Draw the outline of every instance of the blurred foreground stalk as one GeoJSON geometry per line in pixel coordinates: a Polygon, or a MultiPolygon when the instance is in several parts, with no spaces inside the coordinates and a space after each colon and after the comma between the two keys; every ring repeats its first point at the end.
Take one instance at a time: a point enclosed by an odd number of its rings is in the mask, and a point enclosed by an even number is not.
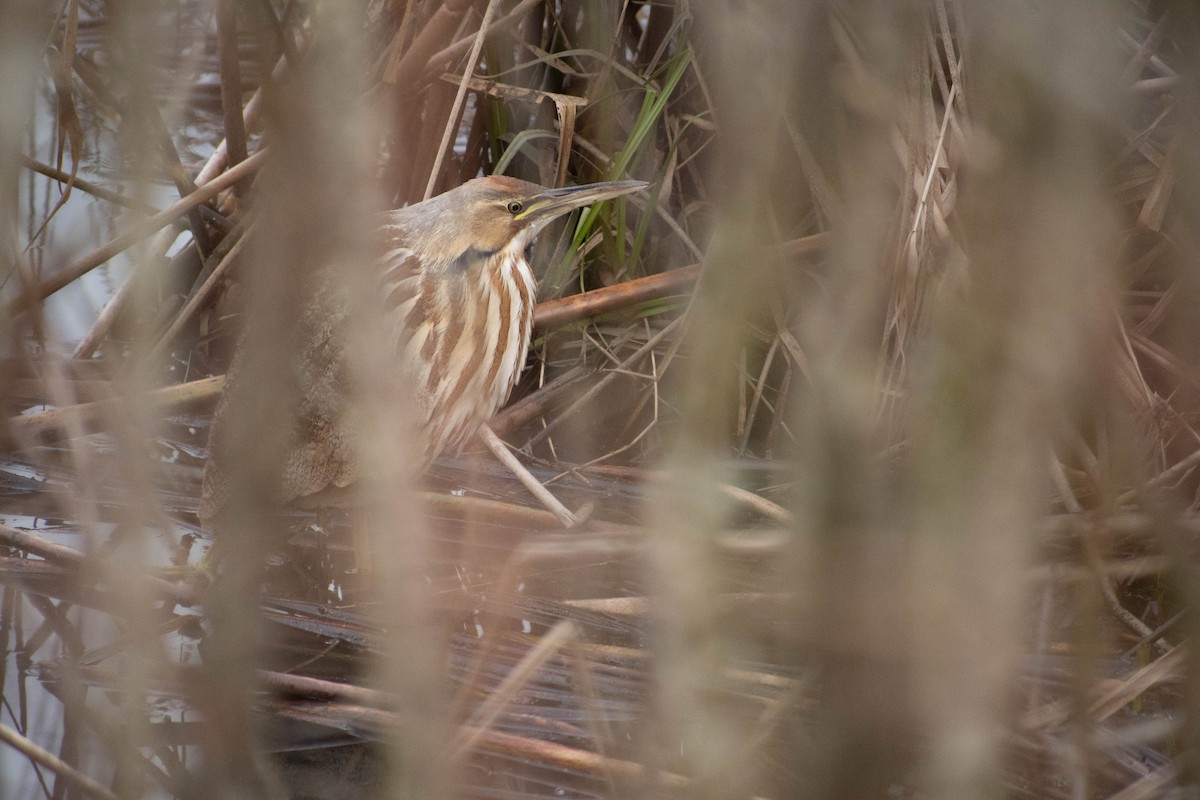
{"type": "Polygon", "coordinates": [[[759,3],[735,10],[712,1],[703,5],[700,23],[717,36],[700,68],[712,75],[723,133],[722,216],[692,310],[693,360],[682,435],[674,449],[672,494],[660,506],[654,525],[661,588],[659,672],[670,723],[707,797],[739,797],[754,761],[745,747],[768,723],[729,717],[719,699],[723,670],[758,654],[748,649],[744,621],[721,618],[715,601],[725,579],[712,543],[730,513],[710,486],[730,473],[724,445],[746,325],[762,325],[773,286],[796,285],[795,336],[812,369],[796,403],[798,528],[776,589],[796,593],[791,619],[777,620],[778,644],[797,670],[817,669],[819,712],[791,741],[797,767],[780,796],[879,797],[907,776],[930,798],[984,798],[1004,795],[1002,731],[1012,721],[1035,519],[1048,510],[1046,465],[1061,427],[1107,395],[1100,369],[1111,344],[1115,216],[1104,186],[1122,116],[1117,62],[1106,42],[1117,21],[1106,6],[1080,2],[1046,6],[966,4],[955,42],[968,51],[947,52],[950,74],[969,67],[947,107],[929,107],[928,36],[934,9],[880,2],[828,10],[823,4],[759,3]],[[953,141],[965,154],[954,240],[907,263],[902,234],[934,240],[925,191],[953,141]],[[825,217],[835,237],[824,271],[809,282],[781,272],[763,246],[825,217]],[[895,286],[909,286],[904,307],[921,309],[899,351],[906,369],[896,374],[881,346],[895,331],[895,286]],[[798,193],[779,177],[781,140],[806,149],[809,184],[826,192],[798,193]],[[878,454],[898,443],[901,456],[885,461],[878,454]]]}

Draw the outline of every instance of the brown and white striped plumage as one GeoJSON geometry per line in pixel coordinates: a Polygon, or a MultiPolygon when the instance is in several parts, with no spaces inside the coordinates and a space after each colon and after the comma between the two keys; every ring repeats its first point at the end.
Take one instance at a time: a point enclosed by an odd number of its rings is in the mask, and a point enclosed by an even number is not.
{"type": "Polygon", "coordinates": [[[462,226],[445,224],[446,212],[434,200],[396,212],[382,229],[385,243],[383,287],[389,342],[407,369],[426,465],[442,452],[460,447],[504,403],[521,373],[531,336],[536,284],[524,252],[538,230],[532,226],[517,227],[507,212],[501,218],[493,212],[515,193],[528,196],[540,190],[537,186],[510,179],[490,178],[474,182],[462,188],[473,192],[478,221],[467,227],[481,234],[458,242],[462,226]],[[420,253],[409,243],[419,240],[426,245],[420,253]],[[445,236],[445,241],[429,246],[431,233],[434,240],[445,236]]]}
{"type": "MultiPolygon", "coordinates": [[[[410,395],[422,460],[421,470],[440,454],[460,447],[503,405],[522,371],[531,337],[536,284],[525,254],[534,237],[549,221],[577,207],[633,191],[645,184],[629,181],[552,190],[511,178],[496,176],[473,180],[440,196],[384,215],[380,230],[380,293],[386,341],[396,357],[400,379],[410,395]]],[[[352,307],[335,276],[327,276],[298,322],[300,342],[296,372],[300,391],[293,435],[283,468],[280,503],[300,503],[351,485],[358,477],[356,432],[352,428],[343,332],[352,307]]],[[[221,419],[235,403],[238,363],[236,356],[225,392],[215,415],[210,460],[206,468],[200,510],[205,525],[224,507],[228,485],[222,465],[221,419]]]]}

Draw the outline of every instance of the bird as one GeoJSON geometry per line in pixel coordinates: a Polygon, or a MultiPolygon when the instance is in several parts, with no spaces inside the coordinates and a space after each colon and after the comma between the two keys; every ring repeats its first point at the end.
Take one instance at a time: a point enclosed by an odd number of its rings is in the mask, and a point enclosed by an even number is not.
{"type": "MultiPolygon", "coordinates": [[[[382,214],[378,222],[376,271],[371,276],[381,305],[379,336],[383,336],[414,417],[416,439],[414,473],[424,471],[441,453],[457,451],[506,401],[523,371],[531,339],[537,283],[527,254],[536,236],[553,220],[579,208],[634,192],[648,185],[643,181],[625,180],[552,188],[506,176],[493,175],[474,179],[430,199],[382,214]]],[[[298,349],[295,356],[298,399],[280,473],[277,501],[281,506],[319,507],[323,496],[342,495],[358,481],[360,466],[346,383],[347,350],[342,330],[353,306],[336,276],[325,277],[300,315],[298,349]]],[[[234,355],[210,431],[210,456],[205,466],[198,515],[206,529],[212,526],[226,506],[230,488],[225,438],[228,417],[236,412],[241,346],[234,355]]]]}

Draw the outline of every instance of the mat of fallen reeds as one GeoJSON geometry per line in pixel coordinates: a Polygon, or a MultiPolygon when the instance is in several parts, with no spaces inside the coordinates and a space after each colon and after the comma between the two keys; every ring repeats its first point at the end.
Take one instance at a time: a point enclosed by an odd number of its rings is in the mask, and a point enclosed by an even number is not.
{"type": "MultiPolygon", "coordinates": [[[[1188,3],[794,2],[790,0],[372,0],[356,3],[66,0],[9,4],[0,14],[0,209],[0,797],[601,797],[1186,798],[1199,792],[1195,653],[1200,275],[1200,13],[1188,3]],[[239,336],[260,336],[262,365],[286,361],[306,275],[339,263],[353,284],[376,211],[420,201],[482,174],[501,173],[552,186],[636,177],[648,191],[558,223],[534,249],[540,290],[529,369],[491,428],[579,522],[568,529],[479,444],[440,459],[418,482],[392,481],[356,509],[314,512],[248,507],[221,544],[228,554],[215,577],[195,568],[215,542],[195,516],[212,414],[239,336]]],[[[235,448],[249,475],[271,468],[271,443],[294,391],[263,370],[249,436],[235,448]]]]}

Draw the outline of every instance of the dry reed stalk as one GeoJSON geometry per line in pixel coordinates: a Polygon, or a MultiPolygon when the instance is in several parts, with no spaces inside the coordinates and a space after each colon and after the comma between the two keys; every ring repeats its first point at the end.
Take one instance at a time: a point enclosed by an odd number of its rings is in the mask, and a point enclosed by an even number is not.
{"type": "MultiPolygon", "coordinates": [[[[478,791],[783,796],[1157,796],[1197,785],[1192,553],[1197,527],[1196,253],[1200,18],[1187,4],[993,6],[968,0],[916,4],[694,3],[488,3],[494,22],[479,36],[480,4],[462,3],[288,4],[286,13],[219,0],[211,31],[217,149],[192,187],[178,166],[190,72],[120,55],[167,34],[146,9],[113,10],[96,34],[84,3],[66,2],[59,20],[24,5],[0,27],[0,72],[12,77],[0,115],[0,185],[24,203],[0,230],[6,285],[4,336],[21,363],[1,365],[6,437],[28,448],[1,472],[0,501],[19,511],[30,471],[58,487],[40,498],[84,544],[69,548],[52,532],[0,527],[0,649],[39,659],[67,713],[60,744],[27,725],[28,671],[0,662],[0,692],[20,681],[13,730],[117,796],[139,796],[147,780],[176,795],[284,794],[275,759],[265,756],[259,714],[384,738],[394,766],[376,770],[383,788],[426,796],[478,791]],[[399,410],[369,313],[352,330],[369,429],[367,507],[356,534],[287,530],[268,503],[285,410],[302,388],[288,384],[289,331],[312,270],[340,264],[357,292],[375,196],[401,200],[498,167],[549,182],[627,175],[657,179],[649,205],[620,219],[587,213],[541,249],[552,299],[538,307],[538,383],[499,424],[556,470],[555,487],[593,504],[591,531],[555,537],[551,514],[482,496],[416,495],[405,486],[399,410]],[[239,493],[224,541],[231,565],[208,602],[203,670],[174,687],[178,701],[207,712],[184,749],[143,711],[173,665],[163,652],[189,620],[160,607],[192,596],[148,571],[155,543],[180,537],[189,513],[161,493],[167,459],[191,459],[163,415],[213,378],[162,389],[159,363],[206,367],[212,319],[199,314],[230,275],[240,279],[251,337],[244,353],[255,378],[235,440],[239,493]],[[109,389],[78,383],[80,364],[26,354],[28,339],[57,350],[41,301],[129,246],[135,271],[75,349],[77,359],[102,349],[109,389]],[[54,251],[83,192],[52,195],[21,170],[33,160],[41,176],[149,209],[145,174],[159,175],[185,198],[83,258],[54,251]],[[369,615],[292,597],[261,598],[267,553],[290,547],[283,568],[306,573],[298,540],[325,559],[356,548],[366,574],[335,588],[372,599],[369,615]],[[207,281],[162,270],[165,242],[185,221],[202,251],[234,225],[248,233],[207,281]],[[352,641],[372,689],[259,670],[283,649],[301,669],[342,669],[333,651],[352,641]],[[113,113],[122,119],[115,177],[78,178],[113,113]],[[236,182],[256,215],[209,228],[197,207],[236,182]],[[522,657],[554,642],[570,619],[578,693],[564,665],[547,659],[518,679],[522,657]],[[27,140],[28,108],[44,78],[58,142],[27,140]],[[265,633],[288,625],[320,633],[298,657],[265,633]],[[469,737],[476,745],[453,774],[441,768],[440,748],[469,737]],[[501,686],[547,706],[516,709],[475,695],[501,686]],[[55,409],[27,414],[29,374],[55,409]],[[581,399],[567,388],[599,364],[603,373],[581,399]],[[260,108],[272,150],[252,154],[260,108]],[[685,332],[677,300],[697,284],[685,332]],[[455,727],[485,708],[493,728],[455,727]],[[446,664],[463,689],[453,718],[446,664]],[[646,478],[661,458],[665,489],[646,478]]],[[[0,791],[38,785],[33,766],[0,758],[0,791]]],[[[479,492],[502,493],[493,477],[473,476],[479,492]]]]}

